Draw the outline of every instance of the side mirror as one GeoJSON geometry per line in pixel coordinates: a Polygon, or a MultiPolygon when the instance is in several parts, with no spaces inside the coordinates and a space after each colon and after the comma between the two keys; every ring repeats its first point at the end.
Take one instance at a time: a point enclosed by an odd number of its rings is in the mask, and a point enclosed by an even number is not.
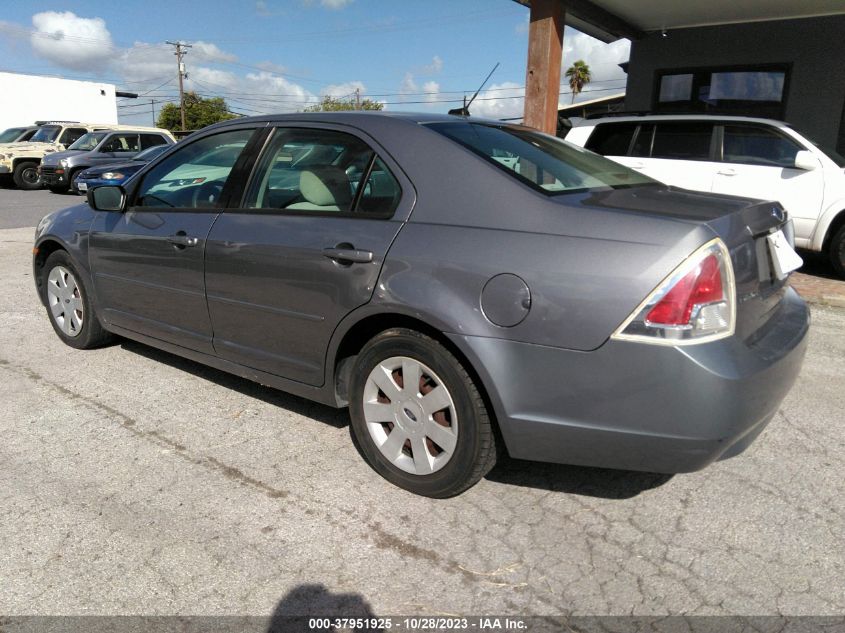
{"type": "Polygon", "coordinates": [[[126,194],[122,187],[118,186],[101,186],[88,191],[87,196],[89,206],[94,210],[105,211],[114,211],[119,212],[124,210],[124,206],[126,199],[126,194]]]}
{"type": "Polygon", "coordinates": [[[794,164],[795,168],[810,171],[814,170],[820,166],[820,162],[811,151],[804,150],[797,152],[794,164]]]}

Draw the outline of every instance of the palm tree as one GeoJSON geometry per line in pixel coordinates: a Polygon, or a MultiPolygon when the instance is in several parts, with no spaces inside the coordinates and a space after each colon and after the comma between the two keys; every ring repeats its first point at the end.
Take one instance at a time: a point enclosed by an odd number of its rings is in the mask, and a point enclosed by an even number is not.
{"type": "Polygon", "coordinates": [[[589,66],[582,60],[578,60],[564,73],[568,79],[572,94],[572,103],[574,103],[574,99],[591,80],[591,74],[589,66]]]}

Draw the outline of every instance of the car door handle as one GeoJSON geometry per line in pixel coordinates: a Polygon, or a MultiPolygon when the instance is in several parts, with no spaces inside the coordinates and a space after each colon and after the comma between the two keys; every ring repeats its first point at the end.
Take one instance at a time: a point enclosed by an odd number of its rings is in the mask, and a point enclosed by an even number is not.
{"type": "Polygon", "coordinates": [[[183,247],[192,247],[197,246],[198,242],[199,242],[198,238],[189,236],[181,231],[177,233],[168,237],[167,241],[175,245],[183,247]]]}
{"type": "Polygon", "coordinates": [[[644,164],[640,162],[636,163],[634,163],[630,164],[630,168],[635,169],[641,169],[646,168],[644,164]]]}
{"type": "Polygon", "coordinates": [[[355,263],[370,263],[373,259],[373,252],[351,248],[335,248],[325,248],[323,251],[324,256],[335,261],[342,264],[355,263]]]}
{"type": "Polygon", "coordinates": [[[728,176],[735,176],[737,175],[737,171],[733,169],[724,169],[722,170],[717,171],[718,176],[719,175],[728,176]]]}

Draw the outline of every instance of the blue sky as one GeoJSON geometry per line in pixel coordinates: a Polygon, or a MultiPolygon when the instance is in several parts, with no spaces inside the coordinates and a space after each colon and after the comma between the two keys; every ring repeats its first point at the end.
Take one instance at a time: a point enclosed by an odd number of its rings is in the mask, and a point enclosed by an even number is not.
{"type": "MultiPolygon", "coordinates": [[[[501,64],[471,109],[473,114],[500,118],[521,116],[527,48],[528,9],[510,0],[193,0],[51,1],[5,0],[0,18],[0,70],[110,82],[144,96],[136,100],[120,100],[119,111],[123,123],[151,124],[151,99],[158,110],[164,102],[177,100],[176,60],[165,40],[179,40],[193,45],[185,59],[188,78],[185,87],[206,96],[223,96],[232,111],[247,114],[300,110],[327,94],[343,98],[359,89],[362,97],[384,102],[389,110],[445,111],[459,105],[464,92],[471,95],[497,62],[501,64]]],[[[624,89],[624,75],[617,65],[628,58],[628,41],[607,45],[567,27],[564,39],[563,68],[582,58],[591,66],[594,81],[578,100],[608,95],[624,89]]],[[[563,85],[560,103],[570,103],[569,87],[563,85]]]]}

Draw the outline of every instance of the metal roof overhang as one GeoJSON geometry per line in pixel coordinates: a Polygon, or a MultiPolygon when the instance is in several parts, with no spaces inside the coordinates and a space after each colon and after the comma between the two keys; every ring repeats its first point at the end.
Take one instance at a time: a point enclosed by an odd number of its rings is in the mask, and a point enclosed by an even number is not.
{"type": "MultiPolygon", "coordinates": [[[[704,2],[692,2],[671,0],[559,0],[566,12],[566,24],[605,42],[611,42],[622,38],[639,39],[648,32],[684,28],[845,14],[845,2],[841,0],[708,0],[704,2]]],[[[513,0],[530,8],[532,0],[513,0]]]]}

